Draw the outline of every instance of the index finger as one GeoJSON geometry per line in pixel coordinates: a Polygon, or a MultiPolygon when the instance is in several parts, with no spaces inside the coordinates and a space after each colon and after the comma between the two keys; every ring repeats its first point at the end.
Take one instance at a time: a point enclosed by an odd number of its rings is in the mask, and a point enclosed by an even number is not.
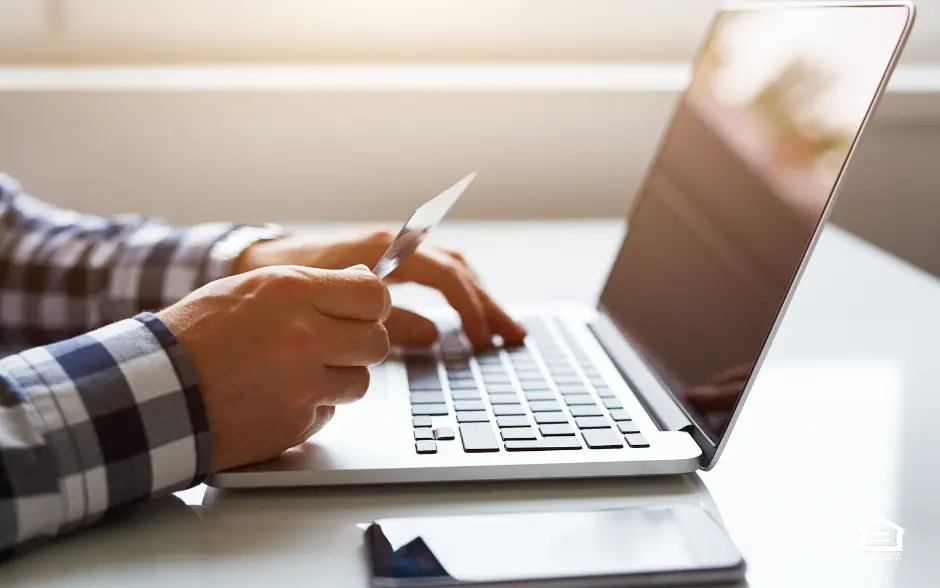
{"type": "Polygon", "coordinates": [[[397,268],[393,275],[396,281],[407,281],[417,283],[438,290],[459,315],[464,332],[475,348],[486,348],[492,343],[486,319],[486,311],[473,285],[459,264],[440,254],[435,254],[433,250],[423,250],[419,248],[397,268]]]}

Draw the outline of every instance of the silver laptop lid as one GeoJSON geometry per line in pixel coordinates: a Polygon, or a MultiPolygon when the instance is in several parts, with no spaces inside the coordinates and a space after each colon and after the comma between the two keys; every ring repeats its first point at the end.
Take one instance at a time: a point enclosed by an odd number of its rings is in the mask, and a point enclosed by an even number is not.
{"type": "MultiPolygon", "coordinates": [[[[601,314],[628,342],[668,397],[670,410],[681,409],[688,429],[703,448],[703,466],[710,469],[718,458],[828,213],[847,162],[903,47],[914,18],[913,6],[904,2],[855,4],[765,2],[748,8],[720,11],[695,61],[691,84],[681,99],[628,217],[628,231],[600,299],[601,314]]],[[[642,398],[652,393],[636,379],[633,383],[642,398]]]]}

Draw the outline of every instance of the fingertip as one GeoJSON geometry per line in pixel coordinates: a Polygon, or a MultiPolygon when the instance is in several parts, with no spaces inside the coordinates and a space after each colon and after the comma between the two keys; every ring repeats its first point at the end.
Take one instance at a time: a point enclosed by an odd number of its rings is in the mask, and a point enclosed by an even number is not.
{"type": "Polygon", "coordinates": [[[525,328],[507,315],[500,313],[496,316],[491,318],[495,324],[495,332],[503,339],[506,344],[519,344],[523,342],[527,335],[525,328]]]}
{"type": "Polygon", "coordinates": [[[467,336],[475,350],[480,351],[487,350],[493,346],[493,341],[492,334],[483,326],[479,327],[471,333],[465,329],[467,336]]]}

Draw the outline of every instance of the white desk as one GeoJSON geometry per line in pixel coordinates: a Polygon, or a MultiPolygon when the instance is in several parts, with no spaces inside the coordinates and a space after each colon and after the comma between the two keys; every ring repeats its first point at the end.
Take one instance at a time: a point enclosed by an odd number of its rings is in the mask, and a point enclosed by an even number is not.
{"type": "MultiPolygon", "coordinates": [[[[118,522],[70,536],[0,569],[0,584],[18,586],[302,586],[367,586],[359,554],[360,533],[352,524],[383,516],[428,513],[576,508],[671,500],[714,502],[748,560],[750,585],[759,588],[805,587],[936,587],[940,546],[940,404],[937,382],[940,318],[940,282],[833,228],[824,237],[726,452],[715,471],[696,476],[651,480],[578,481],[224,493],[209,489],[202,508],[189,508],[174,497],[137,509],[118,522]],[[878,516],[905,526],[904,551],[899,562],[859,552],[857,531],[878,516]]],[[[454,225],[439,230],[435,239],[464,249],[499,299],[505,302],[553,301],[592,303],[621,234],[618,222],[454,225]]]]}

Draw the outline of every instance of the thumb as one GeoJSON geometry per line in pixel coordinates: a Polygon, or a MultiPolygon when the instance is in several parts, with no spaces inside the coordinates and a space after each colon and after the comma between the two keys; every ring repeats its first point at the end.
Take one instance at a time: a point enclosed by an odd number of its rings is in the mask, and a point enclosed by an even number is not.
{"type": "Polygon", "coordinates": [[[392,345],[404,347],[418,348],[429,347],[438,339],[438,332],[434,323],[421,315],[399,308],[393,308],[389,316],[384,323],[392,345]]]}

